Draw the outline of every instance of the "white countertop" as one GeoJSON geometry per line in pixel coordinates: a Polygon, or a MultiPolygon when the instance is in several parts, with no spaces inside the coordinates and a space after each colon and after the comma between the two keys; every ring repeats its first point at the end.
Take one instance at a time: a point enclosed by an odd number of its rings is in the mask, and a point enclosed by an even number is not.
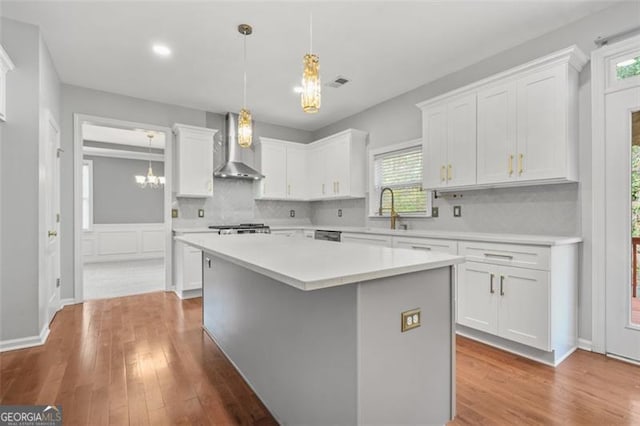
{"type": "MultiPolygon", "coordinates": [[[[534,235],[520,234],[486,233],[443,231],[411,230],[394,230],[383,228],[346,227],[334,226],[313,225],[309,226],[293,225],[289,226],[271,226],[272,231],[285,230],[315,230],[319,229],[326,230],[332,230],[351,233],[359,233],[408,237],[429,238],[462,241],[480,241],[500,243],[550,246],[572,244],[578,243],[582,241],[582,237],[566,236],[534,235]]],[[[207,228],[174,228],[173,231],[178,234],[218,232],[207,228]]]]}
{"type": "Polygon", "coordinates": [[[263,234],[218,236],[210,233],[198,233],[176,237],[174,239],[183,242],[231,262],[302,290],[313,290],[438,268],[458,264],[464,261],[463,257],[441,253],[363,245],[354,245],[308,239],[289,238],[284,236],[263,234]]]}

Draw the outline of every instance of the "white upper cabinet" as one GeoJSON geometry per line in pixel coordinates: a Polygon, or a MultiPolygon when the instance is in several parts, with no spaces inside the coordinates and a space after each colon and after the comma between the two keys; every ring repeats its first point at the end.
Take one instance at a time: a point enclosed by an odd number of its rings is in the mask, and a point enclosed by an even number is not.
{"type": "Polygon", "coordinates": [[[14,64],[0,44],[0,120],[6,121],[6,78],[7,72],[14,69],[14,64]]]}
{"type": "Polygon", "coordinates": [[[261,189],[260,198],[267,198],[282,199],[286,198],[287,172],[286,168],[287,164],[287,149],[285,144],[275,140],[269,140],[261,137],[260,142],[259,155],[261,166],[260,172],[265,176],[260,182],[261,189]]]}
{"type": "Polygon", "coordinates": [[[305,146],[300,146],[299,144],[295,146],[288,146],[286,153],[287,191],[287,197],[294,199],[304,199],[308,198],[308,179],[307,156],[307,151],[305,146]]]}
{"type": "Polygon", "coordinates": [[[544,57],[419,104],[423,112],[423,139],[428,157],[425,162],[425,187],[432,189],[499,186],[539,183],[558,183],[578,180],[577,158],[578,74],[588,59],[575,45],[544,57]]]}
{"type": "Polygon", "coordinates": [[[259,183],[257,198],[262,199],[295,199],[299,200],[307,198],[307,158],[305,145],[298,143],[266,138],[260,138],[260,145],[258,149],[258,153],[261,169],[261,173],[265,176],[259,183]]]}
{"type": "Polygon", "coordinates": [[[309,144],[308,155],[311,175],[309,193],[311,199],[364,198],[366,190],[366,141],[367,133],[352,128],[309,144]]]}
{"type": "Polygon", "coordinates": [[[266,177],[259,183],[256,199],[314,200],[364,197],[366,184],[365,169],[366,132],[350,129],[307,145],[268,138],[260,138],[261,142],[258,153],[262,173],[266,177]]]}
{"type": "Polygon", "coordinates": [[[426,155],[425,160],[424,187],[430,189],[436,189],[446,187],[462,187],[476,184],[476,95],[474,93],[460,98],[444,100],[423,111],[423,144],[426,155]]]}
{"type": "Polygon", "coordinates": [[[514,165],[516,150],[516,86],[514,81],[484,89],[479,91],[477,97],[477,184],[491,184],[515,178],[514,165]]]}
{"type": "Polygon", "coordinates": [[[217,130],[179,124],[175,124],[173,128],[176,138],[176,181],[176,197],[204,198],[213,196],[214,143],[213,138],[217,130]]]}

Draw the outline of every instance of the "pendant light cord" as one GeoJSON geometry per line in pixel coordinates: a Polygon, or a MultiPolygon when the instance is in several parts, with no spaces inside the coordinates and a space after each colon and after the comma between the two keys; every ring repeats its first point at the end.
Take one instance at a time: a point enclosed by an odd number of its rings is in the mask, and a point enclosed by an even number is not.
{"type": "Polygon", "coordinates": [[[243,70],[244,68],[243,77],[243,108],[246,109],[246,98],[247,86],[246,53],[246,35],[247,37],[246,31],[243,36],[243,70]]]}
{"type": "Polygon", "coordinates": [[[313,42],[313,16],[311,12],[310,15],[310,46],[309,53],[312,54],[313,52],[312,48],[313,42]]]}

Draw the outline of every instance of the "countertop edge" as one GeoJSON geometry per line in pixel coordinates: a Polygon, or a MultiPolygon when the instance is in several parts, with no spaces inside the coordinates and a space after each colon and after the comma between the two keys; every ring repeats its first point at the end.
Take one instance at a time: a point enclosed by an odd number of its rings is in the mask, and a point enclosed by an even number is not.
{"type": "Polygon", "coordinates": [[[261,267],[255,264],[210,248],[203,244],[189,240],[188,237],[177,236],[173,239],[184,243],[221,258],[230,262],[289,285],[303,291],[310,291],[373,280],[377,279],[435,269],[460,264],[464,262],[464,257],[451,254],[449,259],[443,260],[430,261],[427,263],[369,272],[354,274],[342,277],[307,281],[302,281],[285,274],[269,269],[261,267]]]}

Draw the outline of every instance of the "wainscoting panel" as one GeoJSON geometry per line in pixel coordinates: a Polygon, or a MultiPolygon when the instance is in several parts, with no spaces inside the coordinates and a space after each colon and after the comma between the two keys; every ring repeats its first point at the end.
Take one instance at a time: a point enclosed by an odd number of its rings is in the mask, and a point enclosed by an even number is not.
{"type": "Polygon", "coordinates": [[[144,224],[100,224],[94,225],[92,230],[83,232],[82,245],[83,261],[87,263],[113,261],[162,258],[164,254],[164,224],[160,223],[144,224]]]}

